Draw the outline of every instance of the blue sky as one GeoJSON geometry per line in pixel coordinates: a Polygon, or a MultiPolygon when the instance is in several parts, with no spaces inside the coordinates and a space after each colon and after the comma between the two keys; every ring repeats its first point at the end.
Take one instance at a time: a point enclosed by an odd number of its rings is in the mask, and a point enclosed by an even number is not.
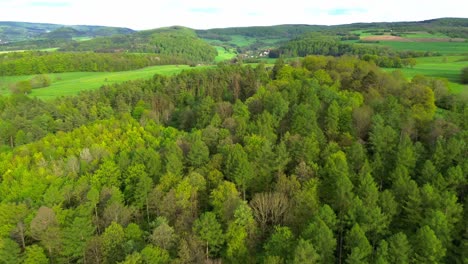
{"type": "Polygon", "coordinates": [[[116,0],[0,0],[0,21],[19,21],[52,23],[72,25],[99,25],[128,27],[134,29],[147,29],[175,25],[180,25],[198,29],[240,26],[253,26],[285,24],[311,24],[330,25],[360,22],[401,21],[413,21],[443,17],[467,17],[468,2],[460,0],[446,0],[442,1],[428,0],[329,0],[325,1],[303,0],[288,0],[284,1],[268,0],[240,0],[232,1],[210,0],[134,0],[130,1],[116,0]]]}

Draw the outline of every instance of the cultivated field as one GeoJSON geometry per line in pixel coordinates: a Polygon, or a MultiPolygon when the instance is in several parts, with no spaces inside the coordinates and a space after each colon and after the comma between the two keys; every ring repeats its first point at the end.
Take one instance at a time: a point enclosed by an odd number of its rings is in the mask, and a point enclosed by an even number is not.
{"type": "Polygon", "coordinates": [[[442,56],[430,57],[425,57],[417,58],[417,64],[413,68],[383,69],[386,71],[400,70],[406,77],[411,78],[417,75],[422,75],[434,77],[446,78],[449,82],[449,86],[452,92],[457,93],[468,91],[468,85],[461,84],[460,75],[462,68],[468,67],[468,43],[463,39],[451,38],[441,33],[431,33],[422,31],[401,33],[399,36],[394,36],[387,32],[382,35],[377,35],[363,31],[356,31],[352,33],[359,33],[362,40],[373,41],[379,41],[374,45],[380,45],[387,46],[398,51],[405,51],[409,50],[427,52],[438,53],[442,56]]]}
{"type": "Polygon", "coordinates": [[[215,59],[215,62],[219,62],[232,59],[232,58],[236,57],[237,53],[235,53],[234,49],[227,50],[223,47],[219,46],[216,46],[216,47],[218,54],[215,59]]]}
{"type": "Polygon", "coordinates": [[[402,51],[406,50],[423,51],[437,52],[441,54],[454,55],[468,55],[468,42],[408,42],[386,41],[380,41],[379,45],[388,46],[396,50],[402,51]]]}
{"type": "Polygon", "coordinates": [[[460,93],[464,91],[468,91],[468,85],[464,85],[460,83],[460,77],[461,69],[468,66],[468,57],[464,56],[439,56],[435,57],[427,57],[417,58],[417,64],[413,68],[383,69],[386,71],[391,71],[398,70],[402,72],[406,77],[411,78],[417,75],[423,75],[432,77],[436,77],[445,78],[449,81],[449,85],[450,89],[453,93],[460,93]]]}
{"type": "MultiPolygon", "coordinates": [[[[132,80],[150,78],[155,74],[171,75],[176,74],[183,70],[192,69],[186,65],[175,66],[177,65],[166,65],[164,66],[154,66],[132,71],[118,72],[73,72],[65,73],[47,74],[52,78],[52,83],[49,87],[32,90],[31,97],[37,97],[41,99],[50,99],[61,96],[75,95],[81,91],[97,89],[103,85],[122,82],[132,80]]],[[[31,79],[34,75],[28,75],[24,76],[14,76],[0,77],[0,95],[6,94],[10,94],[9,86],[19,81],[31,79]]]]}
{"type": "MultiPolygon", "coordinates": [[[[441,33],[431,33],[422,31],[408,32],[402,32],[392,36],[390,32],[383,33],[383,30],[380,30],[380,34],[374,33],[370,33],[364,30],[358,30],[351,33],[359,34],[362,41],[378,41],[377,45],[381,45],[388,46],[396,50],[402,51],[405,50],[424,51],[437,52],[442,54],[459,55],[468,55],[468,43],[465,39],[457,38],[451,38],[441,33]]],[[[349,42],[357,42],[355,41],[346,41],[349,42]]]]}

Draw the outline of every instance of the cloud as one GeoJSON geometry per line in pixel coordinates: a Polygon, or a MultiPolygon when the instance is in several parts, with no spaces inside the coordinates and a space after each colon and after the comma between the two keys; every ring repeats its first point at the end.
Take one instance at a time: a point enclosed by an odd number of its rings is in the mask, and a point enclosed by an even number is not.
{"type": "Polygon", "coordinates": [[[28,5],[35,7],[68,7],[72,5],[68,2],[47,2],[43,1],[45,2],[32,2],[28,5]]]}
{"type": "Polygon", "coordinates": [[[462,8],[452,8],[460,5],[460,0],[428,1],[418,0],[411,1],[405,0],[333,0],[321,1],[299,0],[289,0],[287,4],[266,0],[239,0],[235,2],[214,0],[160,0],[156,1],[142,0],[123,1],[115,0],[0,0],[0,20],[11,21],[43,22],[72,25],[77,24],[100,25],[129,27],[135,29],[148,29],[176,25],[181,25],[198,29],[241,26],[259,26],[285,24],[308,24],[331,25],[359,22],[404,21],[414,21],[440,17],[466,17],[466,10],[462,8]]]}
{"type": "Polygon", "coordinates": [[[216,8],[208,7],[200,8],[190,8],[189,11],[195,13],[205,13],[212,14],[220,12],[220,9],[216,8]]]}
{"type": "Polygon", "coordinates": [[[336,8],[334,9],[328,10],[328,14],[334,16],[350,15],[358,13],[365,13],[368,11],[362,8],[336,8]]]}
{"type": "Polygon", "coordinates": [[[252,17],[257,17],[263,15],[259,12],[249,12],[248,11],[247,16],[252,17]]]}

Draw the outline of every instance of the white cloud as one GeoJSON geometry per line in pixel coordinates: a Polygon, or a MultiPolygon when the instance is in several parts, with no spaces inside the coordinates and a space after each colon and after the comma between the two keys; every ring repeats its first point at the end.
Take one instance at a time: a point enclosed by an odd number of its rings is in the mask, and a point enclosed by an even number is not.
{"type": "Polygon", "coordinates": [[[326,1],[292,0],[280,2],[268,0],[259,0],[255,1],[245,0],[232,1],[206,0],[195,1],[191,0],[160,0],[156,1],[138,0],[126,1],[112,0],[0,0],[0,19],[4,21],[20,21],[41,22],[65,24],[78,24],[119,26],[137,29],[146,29],[174,25],[181,25],[196,28],[208,28],[234,26],[291,24],[340,24],[356,22],[397,21],[412,21],[443,17],[461,17],[466,16],[467,5],[458,0],[433,1],[407,0],[382,1],[360,0],[330,0],[326,1]]]}

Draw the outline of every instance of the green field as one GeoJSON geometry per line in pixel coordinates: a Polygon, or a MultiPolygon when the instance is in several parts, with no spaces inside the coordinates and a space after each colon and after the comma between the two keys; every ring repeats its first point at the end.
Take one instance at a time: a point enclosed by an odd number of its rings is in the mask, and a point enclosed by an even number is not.
{"type": "Polygon", "coordinates": [[[216,47],[218,54],[215,59],[216,62],[218,62],[232,59],[232,58],[236,57],[237,53],[233,50],[235,49],[231,49],[227,51],[224,47],[218,46],[216,46],[216,47]]]}
{"type": "MultiPolygon", "coordinates": [[[[468,54],[468,41],[452,41],[447,35],[440,33],[432,33],[421,31],[417,31],[415,32],[395,32],[401,35],[402,38],[407,39],[406,41],[402,41],[394,40],[390,41],[386,40],[380,40],[378,45],[382,45],[387,46],[399,51],[411,50],[418,51],[423,51],[438,52],[442,54],[453,55],[464,55],[468,54]],[[446,41],[432,41],[429,39],[446,39],[446,41]],[[422,39],[420,41],[414,39],[422,39]]],[[[370,33],[365,33],[366,30],[355,30],[350,33],[359,34],[361,39],[364,38],[374,36],[383,36],[370,33]]],[[[359,42],[356,40],[352,40],[343,42],[350,43],[359,42]]],[[[391,35],[387,31],[384,35],[385,36],[391,35]]]]}
{"type": "MultiPolygon", "coordinates": [[[[359,34],[361,38],[363,37],[372,36],[373,34],[365,32],[363,32],[368,30],[353,30],[355,31],[350,31],[350,33],[355,34],[359,34]]],[[[378,30],[377,28],[376,30],[378,30]]]]}
{"type": "Polygon", "coordinates": [[[78,41],[85,41],[90,40],[93,38],[91,37],[74,37],[73,40],[78,41]]]}
{"type": "MultiPolygon", "coordinates": [[[[445,41],[447,42],[425,41],[406,42],[400,41],[379,41],[378,45],[388,46],[397,51],[404,51],[408,50],[438,52],[444,56],[434,57],[425,57],[417,58],[417,65],[412,68],[388,69],[383,69],[386,71],[400,70],[406,77],[411,78],[417,75],[423,75],[433,77],[445,78],[449,81],[449,85],[452,92],[459,93],[468,91],[468,86],[460,84],[460,77],[461,69],[468,66],[468,62],[467,58],[468,52],[468,42],[457,42],[445,41]]],[[[422,32],[410,32],[406,34],[402,34],[402,37],[409,39],[440,38],[445,38],[449,39],[446,35],[439,33],[434,34],[422,32]]],[[[362,38],[373,35],[362,31],[354,31],[354,33],[360,33],[362,38]]]]}
{"type": "Polygon", "coordinates": [[[417,75],[423,75],[431,77],[435,77],[446,78],[449,82],[449,86],[452,92],[456,93],[460,93],[468,90],[468,85],[464,85],[460,83],[460,79],[461,69],[468,66],[468,62],[465,57],[461,56],[440,56],[438,57],[429,57],[417,58],[417,64],[413,68],[385,69],[385,71],[389,71],[400,70],[406,77],[411,78],[417,75]]]}
{"type": "Polygon", "coordinates": [[[0,54],[6,53],[17,52],[23,52],[26,50],[15,50],[13,51],[0,51],[0,54]]]}
{"type": "MultiPolygon", "coordinates": [[[[40,49],[40,51],[45,51],[49,52],[56,51],[60,48],[54,47],[56,48],[50,48],[40,49]]],[[[4,53],[19,52],[23,52],[27,50],[12,50],[10,51],[0,51],[0,54],[4,53]]]]}
{"type": "Polygon", "coordinates": [[[404,33],[403,32],[402,37],[407,38],[450,38],[446,35],[441,33],[434,33],[424,32],[420,31],[422,32],[412,32],[404,33]]]}
{"type": "Polygon", "coordinates": [[[442,54],[452,55],[459,54],[464,54],[468,55],[468,42],[409,42],[387,41],[380,41],[379,44],[380,45],[388,46],[396,50],[401,51],[407,50],[422,51],[438,52],[442,54]]]}
{"type": "MultiPolygon", "coordinates": [[[[404,38],[445,38],[449,39],[450,38],[446,35],[441,33],[431,33],[423,31],[405,32],[400,32],[396,31],[395,33],[399,34],[404,38]]],[[[364,32],[369,30],[355,30],[350,32],[351,33],[355,34],[359,34],[361,38],[365,37],[374,36],[382,36],[371,33],[367,32],[364,32]]],[[[390,32],[383,32],[383,29],[374,29],[384,33],[384,35],[389,35],[392,33],[390,32]]]]}
{"type": "MultiPolygon", "coordinates": [[[[75,95],[81,91],[96,89],[106,84],[118,83],[130,80],[149,78],[155,74],[172,75],[180,72],[186,69],[192,69],[186,65],[174,66],[176,65],[166,65],[164,66],[154,66],[132,71],[118,72],[76,72],[64,73],[48,74],[52,80],[52,85],[46,88],[34,89],[30,95],[30,96],[42,99],[50,99],[61,96],[75,95]]],[[[34,75],[27,76],[14,76],[0,77],[0,95],[6,94],[10,94],[9,86],[19,81],[31,79],[34,75]]]]}
{"type": "Polygon", "coordinates": [[[251,38],[246,36],[238,35],[235,35],[231,36],[232,40],[228,42],[234,44],[240,47],[243,47],[248,46],[256,42],[256,40],[255,38],[251,38]]]}
{"type": "Polygon", "coordinates": [[[214,46],[217,46],[225,44],[229,44],[234,45],[240,47],[245,47],[250,45],[256,42],[256,39],[254,38],[249,37],[240,35],[230,35],[232,36],[228,36],[232,39],[228,41],[222,41],[215,39],[203,39],[207,42],[214,46]]]}

